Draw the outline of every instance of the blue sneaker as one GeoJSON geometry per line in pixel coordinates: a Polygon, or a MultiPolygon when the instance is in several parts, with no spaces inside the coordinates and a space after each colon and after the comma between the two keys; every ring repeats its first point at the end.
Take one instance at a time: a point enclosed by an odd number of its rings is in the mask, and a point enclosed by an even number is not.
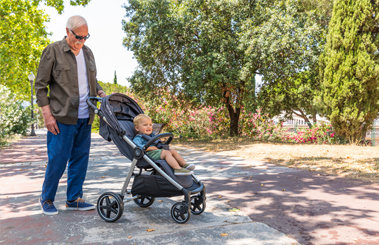
{"type": "Polygon", "coordinates": [[[92,204],[86,203],[84,199],[80,198],[79,198],[72,202],[70,202],[66,201],[66,209],[69,210],[78,210],[83,211],[96,209],[94,208],[96,207],[92,204]]]}
{"type": "Polygon", "coordinates": [[[41,197],[39,201],[42,209],[42,210],[45,215],[54,215],[58,214],[58,210],[55,207],[52,201],[50,200],[43,201],[41,197]]]}

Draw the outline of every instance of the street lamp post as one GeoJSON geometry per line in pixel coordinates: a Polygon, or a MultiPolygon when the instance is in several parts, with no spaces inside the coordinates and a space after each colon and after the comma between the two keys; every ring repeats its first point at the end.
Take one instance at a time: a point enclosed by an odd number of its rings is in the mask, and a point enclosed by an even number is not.
{"type": "MultiPolygon", "coordinates": [[[[35,76],[32,71],[28,76],[29,82],[30,80],[31,90],[31,117],[34,122],[33,102],[33,84],[35,77],[35,76]]],[[[36,136],[34,129],[34,123],[32,123],[31,133],[30,136],[36,136]]]]}

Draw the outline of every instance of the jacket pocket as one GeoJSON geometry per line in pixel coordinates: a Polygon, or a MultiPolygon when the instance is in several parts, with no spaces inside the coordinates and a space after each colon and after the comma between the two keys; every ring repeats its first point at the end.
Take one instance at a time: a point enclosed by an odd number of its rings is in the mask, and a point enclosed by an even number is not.
{"type": "Polygon", "coordinates": [[[54,70],[55,75],[54,77],[57,83],[61,85],[65,85],[70,79],[71,73],[71,69],[69,65],[60,64],[56,66],[54,70]]]}

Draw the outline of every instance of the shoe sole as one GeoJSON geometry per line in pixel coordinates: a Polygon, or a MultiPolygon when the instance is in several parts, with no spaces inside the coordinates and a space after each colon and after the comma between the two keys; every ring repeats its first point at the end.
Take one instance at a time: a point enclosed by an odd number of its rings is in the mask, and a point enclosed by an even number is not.
{"type": "Polygon", "coordinates": [[[94,210],[95,208],[95,206],[91,207],[84,208],[70,207],[66,207],[66,210],[77,211],[83,211],[94,210]]]}
{"type": "Polygon", "coordinates": [[[189,165],[186,169],[191,171],[195,169],[195,165],[191,165],[193,164],[189,165]]]}
{"type": "Polygon", "coordinates": [[[57,215],[58,213],[58,211],[54,212],[48,212],[44,211],[40,201],[39,199],[39,203],[41,207],[42,213],[46,215],[57,215]]]}
{"type": "Polygon", "coordinates": [[[54,212],[46,212],[43,210],[42,209],[43,214],[48,215],[57,215],[58,213],[58,211],[54,212]]]}
{"type": "Polygon", "coordinates": [[[194,173],[192,171],[188,173],[174,173],[174,175],[179,176],[187,175],[191,175],[194,173]]]}

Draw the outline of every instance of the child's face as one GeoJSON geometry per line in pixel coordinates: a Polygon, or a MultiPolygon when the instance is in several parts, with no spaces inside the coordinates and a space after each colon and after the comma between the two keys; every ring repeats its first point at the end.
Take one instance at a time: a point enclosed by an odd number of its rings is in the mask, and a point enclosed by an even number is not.
{"type": "Polygon", "coordinates": [[[152,132],[152,121],[148,118],[143,118],[139,123],[139,125],[135,127],[138,133],[143,134],[150,135],[152,132]]]}

